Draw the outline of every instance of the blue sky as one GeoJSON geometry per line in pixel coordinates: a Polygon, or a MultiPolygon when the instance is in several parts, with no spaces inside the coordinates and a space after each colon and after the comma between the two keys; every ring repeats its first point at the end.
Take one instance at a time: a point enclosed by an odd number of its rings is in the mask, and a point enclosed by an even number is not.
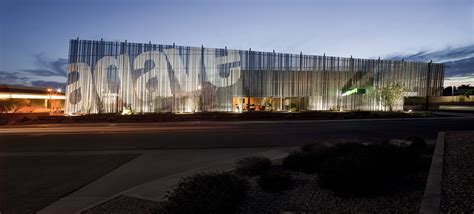
{"type": "Polygon", "coordinates": [[[12,74],[23,77],[14,81],[64,81],[65,77],[60,68],[67,58],[69,39],[79,37],[83,39],[126,40],[134,42],[147,42],[193,46],[222,47],[226,46],[233,49],[245,49],[297,53],[301,51],[306,54],[346,56],[365,58],[383,57],[395,54],[408,54],[426,50],[437,50],[474,44],[474,7],[471,0],[327,0],[320,1],[300,0],[246,0],[242,1],[220,0],[190,0],[158,1],[134,0],[0,0],[0,72],[12,74]]]}

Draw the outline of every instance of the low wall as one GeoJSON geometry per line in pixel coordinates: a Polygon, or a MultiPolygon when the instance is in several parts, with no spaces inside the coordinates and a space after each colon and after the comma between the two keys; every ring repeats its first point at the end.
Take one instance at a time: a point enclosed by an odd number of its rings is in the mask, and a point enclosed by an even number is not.
{"type": "MultiPolygon", "coordinates": [[[[429,97],[429,102],[432,103],[439,103],[437,104],[444,103],[456,103],[460,104],[461,103],[470,104],[474,104],[474,96],[467,97],[465,96],[435,96],[433,97],[429,97]]],[[[406,105],[425,104],[426,102],[426,97],[405,97],[404,100],[404,104],[406,105]]]]}
{"type": "MultiPolygon", "coordinates": [[[[467,111],[474,111],[474,96],[470,96],[469,98],[465,96],[440,96],[436,97],[429,97],[429,105],[428,110],[451,110],[460,111],[458,110],[467,111]]],[[[404,100],[404,110],[426,110],[426,97],[406,97],[404,100]]]]}

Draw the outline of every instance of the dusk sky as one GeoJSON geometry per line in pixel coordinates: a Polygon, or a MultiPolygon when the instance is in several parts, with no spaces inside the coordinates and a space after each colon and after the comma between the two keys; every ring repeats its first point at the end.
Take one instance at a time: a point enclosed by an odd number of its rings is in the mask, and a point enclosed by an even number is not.
{"type": "Polygon", "coordinates": [[[222,0],[188,1],[181,0],[167,1],[123,0],[0,0],[0,78],[0,83],[27,84],[33,81],[48,81],[65,82],[69,40],[78,37],[82,39],[140,42],[149,42],[160,44],[173,44],[191,46],[220,47],[226,46],[232,49],[246,49],[295,53],[302,52],[306,54],[342,56],[364,58],[385,57],[396,54],[411,54],[421,51],[432,51],[465,46],[474,44],[474,6],[471,0],[361,0],[357,1],[341,0],[313,1],[296,0],[290,1],[251,0],[239,1],[222,0]]]}

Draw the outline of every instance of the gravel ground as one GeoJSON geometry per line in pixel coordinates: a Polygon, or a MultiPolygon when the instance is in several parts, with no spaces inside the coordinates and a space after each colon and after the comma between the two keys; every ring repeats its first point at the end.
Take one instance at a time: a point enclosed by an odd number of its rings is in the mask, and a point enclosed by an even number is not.
{"type": "MultiPolygon", "coordinates": [[[[295,179],[294,185],[288,190],[278,193],[268,193],[261,190],[256,183],[257,176],[249,179],[251,187],[247,198],[240,207],[239,213],[280,213],[287,211],[297,213],[418,213],[420,204],[422,199],[428,173],[431,155],[424,155],[428,165],[426,170],[415,175],[409,176],[403,179],[403,186],[399,187],[399,192],[393,195],[364,198],[347,198],[339,197],[330,190],[320,188],[318,184],[318,178],[316,174],[307,174],[296,172],[291,172],[291,176],[295,179]]],[[[157,212],[161,203],[134,198],[121,196],[106,202],[82,213],[150,213],[157,212]]]]}
{"type": "Polygon", "coordinates": [[[119,196],[102,204],[96,206],[88,210],[82,212],[82,214],[100,214],[104,213],[125,214],[141,214],[156,213],[159,207],[159,202],[152,201],[131,197],[123,196],[119,196]]]}
{"type": "Polygon", "coordinates": [[[248,180],[251,186],[247,199],[243,203],[240,208],[240,213],[278,213],[286,207],[288,206],[288,191],[284,191],[280,193],[268,193],[260,190],[256,181],[256,177],[248,180]]]}
{"type": "Polygon", "coordinates": [[[474,132],[451,132],[446,135],[443,169],[442,185],[441,210],[447,213],[474,213],[474,132]]]}
{"type": "MultiPolygon", "coordinates": [[[[252,186],[247,199],[243,203],[238,213],[280,213],[283,211],[289,211],[297,213],[418,213],[419,206],[423,195],[423,185],[418,190],[409,192],[403,192],[397,195],[369,198],[341,198],[334,195],[331,191],[319,188],[317,184],[317,175],[309,175],[301,173],[291,173],[295,180],[295,184],[291,189],[280,193],[268,193],[261,191],[256,183],[256,177],[249,180],[252,186]]],[[[120,214],[131,213],[154,213],[159,209],[160,203],[131,197],[120,196],[83,212],[81,214],[108,213],[116,213],[120,214]]],[[[414,178],[417,180],[422,180],[426,179],[425,175],[414,178]]]]}
{"type": "MultiPolygon", "coordinates": [[[[330,190],[321,189],[317,184],[318,179],[316,175],[308,175],[301,173],[293,173],[292,175],[296,180],[295,184],[292,189],[279,193],[272,194],[261,191],[252,179],[252,188],[248,198],[241,207],[240,213],[280,213],[283,211],[288,211],[298,213],[418,213],[419,208],[423,194],[424,185],[416,185],[412,191],[405,192],[401,192],[395,195],[374,197],[370,198],[342,198],[337,196],[330,190]]],[[[428,173],[420,173],[420,175],[411,177],[407,182],[419,184],[425,184],[428,173]]]]}

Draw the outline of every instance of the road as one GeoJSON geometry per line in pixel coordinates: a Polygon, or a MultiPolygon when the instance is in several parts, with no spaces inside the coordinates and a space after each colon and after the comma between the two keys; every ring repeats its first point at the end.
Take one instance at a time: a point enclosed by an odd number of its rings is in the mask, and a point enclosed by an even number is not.
{"type": "MultiPolygon", "coordinates": [[[[317,121],[266,121],[198,122],[141,123],[115,124],[104,123],[88,124],[49,124],[0,127],[0,195],[6,195],[8,200],[0,201],[0,210],[27,213],[34,213],[40,210],[44,213],[74,213],[113,197],[121,192],[149,182],[158,182],[157,189],[166,189],[162,179],[195,173],[194,169],[205,169],[216,166],[232,167],[235,160],[246,156],[258,154],[278,154],[291,152],[297,146],[309,143],[344,141],[378,141],[394,138],[404,138],[410,136],[419,136],[427,140],[434,140],[439,131],[451,131],[474,130],[474,117],[451,117],[444,118],[345,120],[317,121]],[[131,156],[136,157],[129,161],[131,156]]],[[[141,195],[161,195],[155,189],[147,186],[141,195]]],[[[169,185],[174,183],[166,180],[169,185]]]]}
{"type": "Polygon", "coordinates": [[[207,121],[193,122],[147,123],[119,124],[52,124],[21,126],[6,126],[0,127],[0,152],[62,152],[85,151],[122,150],[184,149],[227,148],[274,147],[298,146],[307,143],[315,143],[323,141],[355,141],[381,140],[393,138],[403,138],[415,135],[427,139],[435,139],[439,131],[474,130],[474,117],[457,118],[451,117],[449,118],[388,119],[313,121],[250,121],[216,122],[207,121]]]}

